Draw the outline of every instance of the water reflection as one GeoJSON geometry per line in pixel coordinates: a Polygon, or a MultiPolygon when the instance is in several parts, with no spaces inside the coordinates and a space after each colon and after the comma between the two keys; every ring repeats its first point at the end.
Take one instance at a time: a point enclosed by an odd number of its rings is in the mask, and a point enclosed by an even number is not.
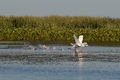
{"type": "Polygon", "coordinates": [[[66,62],[79,62],[82,66],[82,62],[98,61],[101,62],[120,62],[120,54],[118,53],[111,53],[113,54],[109,53],[85,53],[85,52],[83,53],[81,49],[81,52],[73,53],[75,52],[71,50],[71,52],[66,51],[62,52],[64,51],[55,50],[57,51],[49,51],[45,50],[43,51],[39,50],[41,51],[37,50],[34,51],[30,50],[11,50],[1,49],[0,52],[0,62],[9,63],[15,63],[30,64],[45,64],[52,63],[56,64],[66,62]],[[74,54],[76,55],[73,55],[74,54]]]}
{"type": "Polygon", "coordinates": [[[99,46],[80,47],[75,50],[70,46],[66,45],[42,45],[40,44],[36,46],[35,45],[25,44],[19,45],[17,44],[3,45],[4,44],[0,45],[0,78],[3,80],[47,80],[58,80],[56,79],[65,80],[83,80],[81,79],[88,80],[112,80],[110,79],[118,80],[120,79],[119,74],[120,74],[120,70],[119,67],[115,68],[117,67],[115,66],[120,66],[120,47],[102,47],[104,46],[97,47],[99,46]],[[6,46],[10,46],[6,48],[5,49],[6,46]]]}
{"type": "Polygon", "coordinates": [[[79,48],[77,51],[78,52],[73,53],[74,54],[76,55],[72,55],[72,54],[71,52],[75,50],[73,50],[69,47],[65,46],[48,46],[50,47],[46,46],[42,47],[44,46],[41,47],[43,48],[38,47],[36,47],[38,48],[33,50],[33,49],[28,50],[30,49],[26,48],[24,49],[23,47],[23,50],[15,49],[8,49],[8,52],[7,49],[3,50],[5,49],[1,49],[0,54],[0,61],[4,63],[15,63],[30,64],[42,64],[55,63],[70,62],[75,62],[82,61],[82,54],[79,48]],[[45,49],[47,48],[43,49],[45,48],[43,47],[47,47],[50,49],[45,49]],[[55,49],[52,48],[56,47],[55,48],[55,49]],[[70,53],[69,51],[70,49],[70,53]]]}
{"type": "Polygon", "coordinates": [[[22,43],[18,45],[17,43],[13,44],[13,43],[8,45],[4,44],[0,45],[0,61],[3,62],[17,63],[30,64],[41,64],[54,63],[71,62],[80,62],[81,66],[82,64],[82,62],[88,61],[86,62],[93,61],[98,61],[115,62],[120,62],[120,47],[106,47],[100,46],[102,47],[95,46],[83,47],[79,47],[75,49],[72,48],[72,46],[62,45],[46,45],[38,44],[37,46],[33,45],[35,46],[28,44],[22,44],[22,43]],[[6,47],[7,45],[7,49],[6,47]]]}
{"type": "Polygon", "coordinates": [[[73,56],[75,57],[76,61],[79,61],[79,65],[81,69],[82,68],[84,57],[83,59],[83,55],[86,56],[88,54],[86,53],[82,53],[82,48],[80,47],[75,47],[73,50],[73,56]]]}

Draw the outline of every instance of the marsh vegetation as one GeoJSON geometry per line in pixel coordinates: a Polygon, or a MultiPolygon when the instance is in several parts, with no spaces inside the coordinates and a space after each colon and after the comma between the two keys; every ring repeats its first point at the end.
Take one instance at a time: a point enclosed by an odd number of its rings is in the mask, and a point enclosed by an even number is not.
{"type": "Polygon", "coordinates": [[[51,42],[62,42],[60,41],[67,43],[72,42],[74,41],[73,36],[73,34],[77,34],[75,35],[78,36],[81,34],[85,35],[84,36],[84,41],[90,42],[91,41],[104,41],[119,42],[120,40],[120,19],[118,18],[102,17],[98,17],[80,16],[50,16],[42,17],[24,16],[0,16],[0,40],[15,41],[26,41],[26,40],[30,41],[34,41],[51,42]]]}

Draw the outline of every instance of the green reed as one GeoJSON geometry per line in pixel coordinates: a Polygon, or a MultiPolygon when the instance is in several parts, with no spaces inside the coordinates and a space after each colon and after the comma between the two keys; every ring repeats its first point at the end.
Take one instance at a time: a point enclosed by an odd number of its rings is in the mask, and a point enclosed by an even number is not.
{"type": "Polygon", "coordinates": [[[118,18],[100,17],[79,16],[70,17],[68,16],[53,16],[41,17],[23,16],[10,16],[8,17],[4,16],[0,16],[0,40],[17,40],[22,41],[20,40],[37,41],[44,41],[48,42],[55,41],[63,41],[70,42],[74,41],[73,36],[73,34],[76,34],[78,36],[81,34],[85,35],[84,36],[84,41],[112,41],[116,42],[120,41],[120,19],[118,18]]]}

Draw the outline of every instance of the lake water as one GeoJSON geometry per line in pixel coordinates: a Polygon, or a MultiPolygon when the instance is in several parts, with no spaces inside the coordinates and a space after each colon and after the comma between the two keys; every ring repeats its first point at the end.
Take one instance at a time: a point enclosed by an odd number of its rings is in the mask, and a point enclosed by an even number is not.
{"type": "Polygon", "coordinates": [[[0,80],[120,80],[120,47],[112,47],[94,46],[82,47],[77,49],[78,56],[73,56],[74,52],[74,51],[71,46],[63,45],[46,45],[48,46],[43,45],[39,45],[36,47],[32,46],[14,45],[0,45],[0,80]]]}

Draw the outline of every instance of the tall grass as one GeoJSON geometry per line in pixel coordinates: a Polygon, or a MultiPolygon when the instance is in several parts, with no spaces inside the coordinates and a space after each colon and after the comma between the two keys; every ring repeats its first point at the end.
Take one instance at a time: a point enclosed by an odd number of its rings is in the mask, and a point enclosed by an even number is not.
{"type": "Polygon", "coordinates": [[[53,16],[41,17],[23,16],[20,17],[16,16],[10,16],[8,17],[4,16],[0,16],[0,40],[27,40],[32,41],[36,40],[45,41],[65,41],[69,42],[74,41],[73,38],[73,34],[76,34],[77,36],[81,34],[82,34],[86,37],[84,37],[84,41],[116,41],[116,42],[120,41],[120,19],[118,18],[100,17],[79,16],[70,17],[68,16],[64,17],[65,16],[53,16]]]}
{"type": "Polygon", "coordinates": [[[19,16],[21,17],[15,16],[10,16],[8,17],[4,16],[0,16],[0,27],[17,27],[15,28],[20,27],[41,27],[46,26],[50,27],[54,25],[62,27],[73,28],[73,27],[76,28],[102,28],[112,26],[116,27],[120,27],[120,19],[118,18],[101,17],[97,17],[81,16],[76,17],[74,16],[75,17],[65,16],[67,17],[61,16],[54,16],[40,17],[24,16],[19,16]]]}

